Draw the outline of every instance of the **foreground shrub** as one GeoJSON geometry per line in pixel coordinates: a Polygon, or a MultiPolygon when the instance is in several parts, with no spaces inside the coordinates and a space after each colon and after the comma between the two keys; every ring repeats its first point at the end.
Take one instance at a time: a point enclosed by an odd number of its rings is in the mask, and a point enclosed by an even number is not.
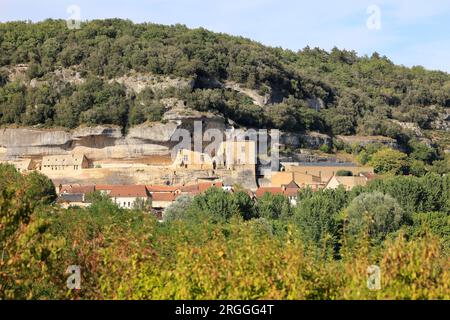
{"type": "Polygon", "coordinates": [[[390,196],[377,192],[372,193],[364,193],[353,199],[346,211],[348,220],[347,227],[348,232],[351,236],[355,237],[359,236],[365,232],[367,232],[370,238],[376,243],[383,241],[389,233],[396,231],[400,228],[402,220],[404,219],[404,214],[402,209],[395,199],[390,196]]]}

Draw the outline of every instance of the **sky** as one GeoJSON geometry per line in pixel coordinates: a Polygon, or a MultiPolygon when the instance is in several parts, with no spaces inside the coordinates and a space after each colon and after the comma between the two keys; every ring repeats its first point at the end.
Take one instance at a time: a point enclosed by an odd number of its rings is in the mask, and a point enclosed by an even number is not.
{"type": "Polygon", "coordinates": [[[307,46],[329,50],[336,46],[341,49],[354,50],[361,55],[370,55],[375,51],[390,58],[393,62],[407,66],[421,65],[428,69],[450,71],[450,0],[444,0],[326,0],[139,0],[42,0],[38,1],[26,0],[0,0],[0,21],[28,20],[39,21],[49,18],[70,19],[75,12],[68,12],[68,8],[73,5],[78,6],[81,20],[88,20],[106,18],[120,18],[129,19],[135,22],[151,22],[165,24],[181,23],[193,28],[202,27],[214,31],[243,36],[271,46],[287,48],[296,51],[307,46]]]}

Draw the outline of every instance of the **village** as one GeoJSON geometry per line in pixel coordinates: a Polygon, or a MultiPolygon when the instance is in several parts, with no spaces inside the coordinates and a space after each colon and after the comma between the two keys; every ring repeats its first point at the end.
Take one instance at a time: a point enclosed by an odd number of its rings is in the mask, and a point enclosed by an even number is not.
{"type": "Polygon", "coordinates": [[[375,177],[372,167],[362,167],[352,163],[334,162],[282,162],[263,171],[259,157],[257,142],[249,140],[223,142],[213,155],[182,148],[178,150],[172,163],[161,164],[150,168],[148,164],[140,164],[136,161],[113,165],[100,169],[98,164],[93,163],[83,154],[50,155],[42,157],[41,161],[26,159],[4,161],[15,166],[18,171],[24,173],[34,170],[38,170],[52,179],[58,196],[57,203],[64,207],[88,207],[91,203],[90,193],[97,192],[108,197],[120,207],[125,209],[146,208],[161,217],[164,212],[179,197],[184,195],[193,197],[203,193],[212,188],[220,188],[228,192],[243,190],[256,202],[267,193],[286,196],[294,207],[297,203],[299,191],[306,188],[316,191],[323,189],[335,189],[343,185],[346,191],[358,186],[364,186],[375,177]],[[160,172],[170,172],[171,178],[162,179],[160,184],[134,183],[93,183],[89,178],[89,173],[104,170],[127,170],[131,169],[145,175],[145,170],[160,172]],[[76,183],[65,183],[61,177],[75,177],[83,175],[84,179],[76,183]],[[180,180],[174,177],[185,177],[180,180]]]}

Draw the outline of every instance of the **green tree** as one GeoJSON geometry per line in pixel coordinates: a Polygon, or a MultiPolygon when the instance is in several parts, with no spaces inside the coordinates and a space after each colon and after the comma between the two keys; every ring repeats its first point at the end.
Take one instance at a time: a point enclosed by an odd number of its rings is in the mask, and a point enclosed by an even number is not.
{"type": "Polygon", "coordinates": [[[194,198],[193,200],[191,209],[205,214],[207,218],[215,222],[221,222],[228,221],[232,216],[234,212],[233,211],[232,195],[229,193],[219,188],[210,188],[204,193],[194,198]]]}
{"type": "Polygon", "coordinates": [[[241,216],[245,220],[249,220],[257,217],[257,213],[254,204],[253,200],[250,197],[245,191],[238,191],[233,194],[232,199],[233,213],[236,215],[241,216]]]}
{"type": "Polygon", "coordinates": [[[270,193],[265,193],[258,201],[258,208],[259,216],[269,220],[273,219],[277,219],[288,218],[291,214],[291,209],[289,201],[286,196],[280,195],[274,195],[270,193]]]}
{"type": "Polygon", "coordinates": [[[421,160],[412,160],[410,164],[409,171],[412,175],[419,177],[424,176],[427,172],[426,166],[424,162],[421,160]]]}
{"type": "Polygon", "coordinates": [[[411,149],[410,157],[415,160],[423,161],[423,162],[427,163],[431,163],[431,161],[435,159],[436,155],[435,150],[431,148],[424,143],[421,142],[417,140],[412,140],[409,142],[409,146],[411,149]]]}
{"type": "Polygon", "coordinates": [[[447,155],[445,159],[443,160],[438,160],[434,161],[432,166],[430,167],[430,171],[441,175],[449,174],[450,172],[450,156],[447,155]]]}
{"type": "Polygon", "coordinates": [[[366,150],[362,150],[358,155],[357,158],[357,160],[361,165],[365,165],[370,162],[371,158],[371,157],[366,150]]]}
{"type": "Polygon", "coordinates": [[[397,175],[402,174],[406,172],[408,166],[407,159],[407,155],[399,151],[387,148],[385,148],[373,154],[370,164],[373,166],[376,173],[385,174],[392,174],[397,175]]]}
{"type": "Polygon", "coordinates": [[[299,227],[302,235],[306,241],[314,244],[319,247],[325,248],[329,244],[335,246],[338,242],[340,237],[341,221],[340,213],[342,209],[346,207],[348,202],[348,195],[343,187],[333,190],[327,190],[315,192],[309,189],[300,193],[299,204],[295,207],[294,220],[299,227]]]}
{"type": "Polygon", "coordinates": [[[4,68],[0,68],[0,87],[2,87],[8,83],[9,79],[9,74],[8,70],[4,68]]]}
{"type": "Polygon", "coordinates": [[[44,71],[42,69],[41,65],[36,63],[32,63],[28,68],[27,71],[27,75],[29,78],[30,79],[39,78],[43,76],[44,75],[44,71]]]}
{"type": "Polygon", "coordinates": [[[171,221],[184,219],[188,217],[188,213],[192,203],[192,199],[190,196],[186,195],[181,195],[183,196],[180,196],[164,211],[163,220],[166,221],[170,222],[171,221]]]}
{"type": "Polygon", "coordinates": [[[352,201],[346,210],[347,218],[347,230],[349,234],[356,237],[361,235],[366,232],[375,243],[379,243],[385,239],[388,234],[397,231],[401,226],[404,221],[404,211],[393,197],[378,192],[372,193],[364,193],[352,200],[352,201]]]}
{"type": "Polygon", "coordinates": [[[445,250],[446,254],[450,254],[450,215],[444,212],[427,212],[423,213],[413,213],[412,218],[413,223],[408,232],[410,236],[418,238],[422,237],[428,233],[436,235],[440,240],[442,244],[442,248],[445,250]]]}

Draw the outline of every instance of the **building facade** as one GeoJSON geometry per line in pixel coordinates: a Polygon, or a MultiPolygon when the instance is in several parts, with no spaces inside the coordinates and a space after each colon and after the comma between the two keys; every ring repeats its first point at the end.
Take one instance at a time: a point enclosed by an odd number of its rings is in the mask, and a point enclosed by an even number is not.
{"type": "Polygon", "coordinates": [[[142,185],[132,185],[128,186],[114,186],[110,192],[108,196],[120,207],[124,209],[131,209],[149,204],[151,201],[151,196],[146,187],[142,185]]]}
{"type": "Polygon", "coordinates": [[[89,167],[89,163],[87,158],[83,155],[76,155],[72,154],[70,155],[44,156],[42,160],[41,167],[41,171],[50,173],[51,172],[70,172],[79,171],[85,169],[89,167]]]}
{"type": "Polygon", "coordinates": [[[352,190],[354,187],[367,185],[368,180],[369,179],[364,176],[355,176],[351,177],[345,176],[333,176],[329,181],[326,186],[326,189],[336,189],[342,186],[348,191],[352,190]]]}

